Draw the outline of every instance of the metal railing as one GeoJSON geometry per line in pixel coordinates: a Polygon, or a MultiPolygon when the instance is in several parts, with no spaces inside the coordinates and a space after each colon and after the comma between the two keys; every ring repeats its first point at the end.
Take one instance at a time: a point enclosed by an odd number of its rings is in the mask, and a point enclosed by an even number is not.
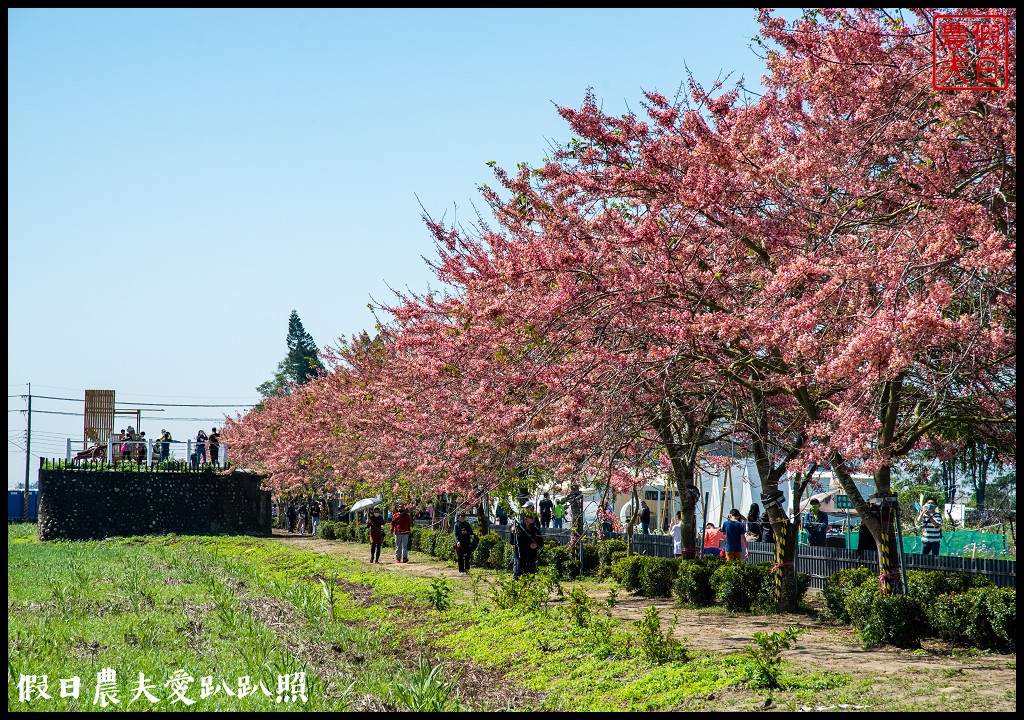
{"type": "MultiPolygon", "coordinates": [[[[156,438],[143,440],[123,440],[111,436],[100,449],[103,457],[94,457],[89,459],[101,460],[109,464],[127,462],[150,465],[167,460],[177,460],[191,464],[196,445],[195,440],[178,441],[170,440],[165,454],[162,447],[163,442],[156,438]],[[128,446],[127,454],[122,449],[124,445],[128,446]]],[[[223,442],[219,444],[218,464],[226,467],[228,460],[228,445],[223,442]]],[[[73,445],[82,443],[68,438],[66,442],[66,461],[71,462],[78,453],[74,452],[73,445]]],[[[212,463],[212,456],[207,442],[206,447],[206,464],[212,463]]]]}

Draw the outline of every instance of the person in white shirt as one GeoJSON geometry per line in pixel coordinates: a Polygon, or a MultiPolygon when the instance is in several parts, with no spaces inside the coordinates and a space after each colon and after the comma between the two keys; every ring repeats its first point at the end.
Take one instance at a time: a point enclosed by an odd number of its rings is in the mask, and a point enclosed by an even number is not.
{"type": "Polygon", "coordinates": [[[672,538],[673,552],[675,558],[681,557],[682,553],[682,530],[681,511],[677,511],[670,527],[669,532],[672,538]]]}

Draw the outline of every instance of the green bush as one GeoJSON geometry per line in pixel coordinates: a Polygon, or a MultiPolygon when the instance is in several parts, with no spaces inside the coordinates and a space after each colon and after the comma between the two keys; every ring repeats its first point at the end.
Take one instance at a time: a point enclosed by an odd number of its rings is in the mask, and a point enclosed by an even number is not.
{"type": "Polygon", "coordinates": [[[561,579],[574,579],[579,576],[579,572],[580,566],[577,552],[571,552],[564,546],[544,546],[544,562],[554,568],[557,577],[561,579]]]}
{"type": "Polygon", "coordinates": [[[510,543],[500,539],[491,546],[488,556],[486,567],[497,569],[507,569],[505,562],[505,553],[510,543]]]}
{"type": "Polygon", "coordinates": [[[934,599],[928,610],[930,625],[938,635],[954,644],[969,645],[984,649],[1015,651],[1015,619],[1016,611],[1015,588],[1000,588],[990,587],[969,589],[965,592],[944,594],[934,599]]]}
{"type": "Polygon", "coordinates": [[[841,570],[826,579],[822,592],[825,608],[829,617],[841,622],[851,622],[846,607],[847,596],[854,590],[869,580],[873,580],[875,576],[874,572],[867,568],[860,567],[841,570]]]}
{"type": "Polygon", "coordinates": [[[600,541],[597,544],[598,557],[599,561],[598,566],[598,575],[603,578],[609,576],[611,572],[611,566],[614,560],[614,554],[619,553],[626,554],[628,547],[627,543],[622,540],[613,539],[600,541]]]}
{"type": "Polygon", "coordinates": [[[997,588],[993,587],[981,590],[985,597],[984,602],[984,608],[987,620],[994,640],[991,648],[996,649],[1007,650],[1015,652],[1016,644],[1015,624],[1016,620],[1016,588],[997,588]]]}
{"type": "Polygon", "coordinates": [[[873,602],[879,591],[877,580],[871,579],[852,589],[846,594],[845,615],[856,630],[860,630],[866,625],[871,615],[873,602]]]}
{"type": "Polygon", "coordinates": [[[680,561],[677,567],[676,577],[673,586],[673,593],[681,604],[694,607],[704,607],[714,604],[715,594],[710,582],[712,575],[723,564],[724,560],[717,556],[699,556],[694,559],[680,561]]]}
{"type": "MultiPolygon", "coordinates": [[[[599,569],[599,550],[596,544],[590,543],[583,543],[583,553],[581,570],[581,574],[593,574],[599,569]]],[[[579,557],[579,551],[577,547],[575,550],[577,557],[579,557]]]]}
{"type": "Polygon", "coordinates": [[[427,554],[431,554],[431,544],[436,531],[426,528],[414,528],[411,533],[410,538],[410,549],[416,550],[427,554]]]}
{"type": "Polygon", "coordinates": [[[318,530],[321,538],[327,540],[336,540],[336,529],[337,523],[330,521],[323,521],[318,525],[318,530]]]}
{"type": "Polygon", "coordinates": [[[962,593],[975,588],[981,588],[994,587],[994,583],[985,576],[979,574],[963,572],[950,573],[939,571],[921,571],[907,570],[908,594],[919,599],[926,607],[935,599],[940,596],[952,593],[962,593]]]}
{"type": "Polygon", "coordinates": [[[612,567],[612,576],[625,590],[635,593],[639,591],[640,577],[646,557],[637,555],[632,555],[619,559],[612,567]]]}
{"type": "Polygon", "coordinates": [[[454,562],[456,559],[456,554],[455,539],[453,533],[436,532],[434,535],[433,550],[432,554],[440,560],[454,562]]]}
{"type": "Polygon", "coordinates": [[[966,620],[972,609],[977,603],[977,597],[966,593],[951,593],[935,597],[929,605],[927,612],[930,628],[940,637],[955,645],[966,645],[970,642],[968,630],[969,626],[966,620]]]}
{"type": "Polygon", "coordinates": [[[715,594],[716,602],[733,611],[749,612],[753,607],[762,607],[764,600],[765,576],[768,570],[762,565],[753,565],[742,562],[726,562],[717,568],[711,576],[710,584],[715,594]]]}
{"type": "Polygon", "coordinates": [[[920,600],[914,597],[901,595],[886,595],[876,592],[872,604],[870,614],[866,623],[859,631],[864,647],[872,647],[883,643],[905,648],[920,648],[920,638],[926,633],[925,614],[920,600]]]}
{"type": "Polygon", "coordinates": [[[477,567],[492,567],[490,564],[490,555],[494,546],[503,542],[500,536],[495,533],[488,533],[479,536],[479,541],[472,557],[472,564],[477,567]]]}
{"type": "Polygon", "coordinates": [[[679,561],[672,558],[664,558],[646,557],[641,566],[641,573],[639,579],[639,593],[646,597],[671,597],[673,582],[674,582],[679,561]]]}

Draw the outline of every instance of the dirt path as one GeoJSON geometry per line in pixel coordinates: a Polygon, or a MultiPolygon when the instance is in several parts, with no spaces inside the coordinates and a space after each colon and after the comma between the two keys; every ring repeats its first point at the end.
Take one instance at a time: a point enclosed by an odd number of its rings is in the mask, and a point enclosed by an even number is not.
{"type": "MultiPolygon", "coordinates": [[[[622,593],[613,609],[613,616],[627,621],[640,618],[649,606],[659,607],[666,628],[674,613],[678,612],[679,621],[675,634],[692,647],[715,652],[738,652],[748,645],[756,631],[773,631],[791,624],[806,628],[795,649],[784,653],[786,660],[816,671],[826,670],[864,677],[899,676],[906,686],[908,678],[920,678],[921,689],[934,684],[936,672],[947,678],[941,691],[953,702],[969,688],[971,694],[981,694],[997,705],[988,709],[1012,711],[1016,709],[1015,700],[1016,676],[1015,655],[952,655],[944,643],[926,642],[923,650],[913,651],[891,648],[864,649],[852,628],[822,623],[813,614],[751,615],[727,613],[720,610],[704,611],[677,607],[674,600],[637,597],[622,593]]],[[[366,567],[383,572],[399,572],[428,578],[445,577],[468,592],[469,580],[453,567],[423,553],[411,551],[409,563],[397,564],[387,546],[382,553],[381,564],[366,567]]],[[[365,562],[368,556],[368,545],[298,536],[275,530],[274,540],[306,549],[365,562]]],[[[597,601],[607,598],[607,587],[587,590],[597,601]]],[[[489,579],[497,574],[493,569],[475,569],[474,574],[489,579]]],[[[912,694],[915,683],[911,682],[905,693],[912,694]]]]}

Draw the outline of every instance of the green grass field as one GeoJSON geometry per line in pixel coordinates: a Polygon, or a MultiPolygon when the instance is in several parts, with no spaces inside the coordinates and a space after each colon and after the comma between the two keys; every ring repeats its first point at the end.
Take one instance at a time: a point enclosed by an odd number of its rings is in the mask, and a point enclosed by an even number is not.
{"type": "Polygon", "coordinates": [[[784,662],[777,666],[777,689],[768,690],[758,664],[747,654],[711,654],[684,647],[686,658],[651,660],[664,638],[606,614],[582,593],[537,582],[526,589],[509,584],[507,576],[474,578],[472,586],[384,571],[345,558],[303,550],[266,539],[239,537],[138,537],[89,542],[37,542],[33,525],[8,525],[9,711],[149,710],[409,710],[531,709],[580,710],[755,709],[770,695],[774,708],[794,710],[806,704],[858,703],[871,684],[837,672],[797,670],[784,662]],[[567,597],[555,602],[559,588],[567,597]]]}

